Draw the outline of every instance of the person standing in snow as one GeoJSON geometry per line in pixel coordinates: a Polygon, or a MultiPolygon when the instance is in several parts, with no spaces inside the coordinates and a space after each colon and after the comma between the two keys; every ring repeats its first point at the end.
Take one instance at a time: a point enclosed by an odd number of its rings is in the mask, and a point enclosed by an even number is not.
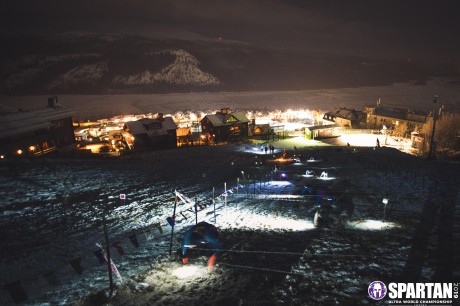
{"type": "Polygon", "coordinates": [[[197,248],[198,249],[204,249],[208,255],[211,254],[210,258],[208,260],[208,271],[212,271],[215,262],[220,251],[222,247],[222,244],[219,239],[217,229],[215,226],[206,222],[200,222],[187,230],[184,234],[182,241],[181,249],[182,261],[186,265],[189,261],[187,253],[187,249],[197,248]]]}

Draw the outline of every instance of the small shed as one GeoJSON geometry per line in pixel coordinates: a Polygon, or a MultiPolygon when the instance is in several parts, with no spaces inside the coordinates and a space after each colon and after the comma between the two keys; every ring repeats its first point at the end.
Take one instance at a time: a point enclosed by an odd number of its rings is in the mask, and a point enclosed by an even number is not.
{"type": "Polygon", "coordinates": [[[425,139],[424,138],[421,134],[414,132],[412,132],[411,135],[411,146],[421,151],[422,151],[425,143],[425,139]]]}
{"type": "Polygon", "coordinates": [[[317,139],[326,138],[339,137],[340,135],[341,127],[337,124],[331,124],[327,125],[323,125],[306,127],[305,130],[305,137],[308,139],[317,139]]]}
{"type": "Polygon", "coordinates": [[[248,136],[268,140],[271,130],[271,128],[269,124],[256,124],[255,119],[253,119],[248,128],[248,136]]]}

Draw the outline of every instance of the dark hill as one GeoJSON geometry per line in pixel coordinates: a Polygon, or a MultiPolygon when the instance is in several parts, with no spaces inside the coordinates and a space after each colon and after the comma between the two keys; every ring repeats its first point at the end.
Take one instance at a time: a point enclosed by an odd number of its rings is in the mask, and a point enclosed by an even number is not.
{"type": "Polygon", "coordinates": [[[45,94],[95,94],[230,91],[299,90],[384,85],[396,82],[414,81],[422,83],[432,76],[450,76],[455,74],[453,69],[445,65],[424,65],[412,62],[398,62],[341,55],[268,49],[233,42],[204,40],[195,41],[150,39],[134,36],[79,33],[72,33],[50,38],[30,37],[2,37],[0,76],[1,83],[0,93],[12,95],[45,94]]]}

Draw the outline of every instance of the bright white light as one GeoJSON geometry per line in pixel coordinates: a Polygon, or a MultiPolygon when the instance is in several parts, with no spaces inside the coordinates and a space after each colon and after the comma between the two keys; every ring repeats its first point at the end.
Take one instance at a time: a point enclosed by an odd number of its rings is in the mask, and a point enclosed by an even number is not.
{"type": "Polygon", "coordinates": [[[337,179],[335,177],[331,177],[327,176],[325,177],[318,177],[317,179],[326,181],[331,180],[337,179]]]}
{"type": "Polygon", "coordinates": [[[207,274],[207,268],[203,266],[191,265],[185,265],[173,270],[172,275],[180,279],[192,279],[201,277],[207,274]]]}
{"type": "Polygon", "coordinates": [[[270,180],[269,185],[278,186],[276,187],[283,186],[288,186],[292,185],[292,183],[288,181],[271,181],[270,180]]]}
{"type": "Polygon", "coordinates": [[[352,146],[365,147],[375,147],[376,145],[376,140],[378,139],[381,144],[385,144],[385,139],[383,135],[367,134],[342,134],[339,140],[343,142],[343,145],[347,144],[347,143],[351,145],[352,146]]]}
{"type": "Polygon", "coordinates": [[[384,204],[388,204],[388,199],[387,198],[383,198],[382,203],[384,204]]]}
{"type": "Polygon", "coordinates": [[[393,228],[398,228],[401,226],[393,222],[384,222],[376,220],[362,220],[360,221],[347,222],[347,227],[350,228],[360,230],[366,230],[370,231],[381,230],[385,230],[393,228]]]}
{"type": "Polygon", "coordinates": [[[291,218],[280,216],[264,215],[259,213],[246,210],[244,212],[240,209],[236,210],[237,211],[228,209],[227,212],[218,218],[218,223],[220,228],[228,227],[233,228],[231,227],[246,228],[256,230],[279,230],[304,231],[314,229],[314,224],[310,221],[300,219],[298,220],[291,218]]]}

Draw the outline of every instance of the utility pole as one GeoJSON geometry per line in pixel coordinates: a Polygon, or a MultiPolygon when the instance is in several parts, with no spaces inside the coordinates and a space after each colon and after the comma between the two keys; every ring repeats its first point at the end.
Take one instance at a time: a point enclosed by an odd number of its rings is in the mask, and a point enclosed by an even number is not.
{"type": "Polygon", "coordinates": [[[435,132],[435,128],[437,116],[437,105],[439,97],[439,96],[436,92],[434,99],[433,104],[434,102],[433,111],[433,115],[432,113],[433,119],[433,125],[431,138],[430,143],[430,147],[429,152],[428,159],[434,159],[434,157],[436,149],[435,150],[436,143],[434,142],[435,132]]]}

